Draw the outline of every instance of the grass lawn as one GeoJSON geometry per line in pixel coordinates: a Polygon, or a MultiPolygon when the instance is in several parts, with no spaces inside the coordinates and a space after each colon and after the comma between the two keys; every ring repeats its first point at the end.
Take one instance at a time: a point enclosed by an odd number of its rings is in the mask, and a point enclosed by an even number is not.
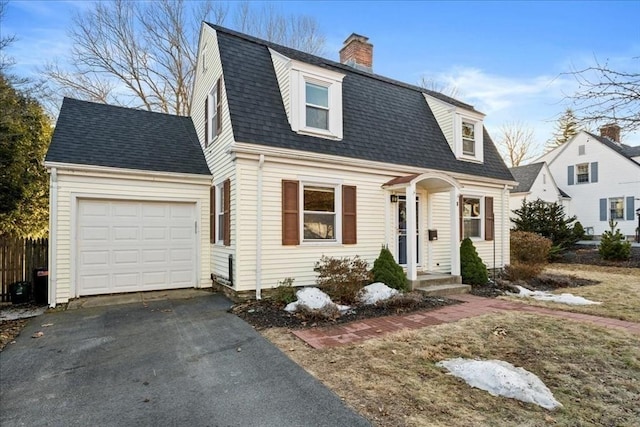
{"type": "Polygon", "coordinates": [[[314,350],[281,327],[261,332],[295,361],[333,390],[357,411],[379,426],[442,426],[515,425],[521,426],[566,425],[601,425],[640,426],[640,337],[619,331],[544,316],[507,312],[479,317],[417,330],[400,332],[358,344],[320,350],[314,350]],[[484,391],[472,388],[434,365],[439,360],[460,357],[504,360],[533,372],[546,384],[563,407],[551,412],[534,405],[491,395],[484,391]]]}
{"type": "Polygon", "coordinates": [[[502,298],[548,308],[589,314],[636,322],[640,322],[640,268],[625,268],[572,264],[552,264],[544,270],[548,273],[567,274],[602,282],[596,285],[572,288],[559,289],[553,293],[569,293],[595,301],[601,301],[602,305],[574,306],[549,302],[537,301],[529,298],[507,297],[502,298]]]}

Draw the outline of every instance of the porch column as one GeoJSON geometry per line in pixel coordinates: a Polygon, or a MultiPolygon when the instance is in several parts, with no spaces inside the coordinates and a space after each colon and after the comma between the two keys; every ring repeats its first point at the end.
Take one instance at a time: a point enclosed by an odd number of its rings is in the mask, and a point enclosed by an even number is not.
{"type": "Polygon", "coordinates": [[[459,252],[460,240],[460,230],[459,209],[458,205],[460,192],[456,187],[452,187],[450,191],[450,228],[451,226],[450,233],[451,239],[450,243],[451,247],[451,275],[460,275],[460,256],[459,252]]]}
{"type": "Polygon", "coordinates": [[[407,225],[406,235],[407,243],[407,275],[409,280],[417,280],[417,265],[416,258],[417,252],[416,237],[417,233],[416,212],[416,185],[412,181],[406,189],[406,213],[407,217],[406,221],[407,225]]]}

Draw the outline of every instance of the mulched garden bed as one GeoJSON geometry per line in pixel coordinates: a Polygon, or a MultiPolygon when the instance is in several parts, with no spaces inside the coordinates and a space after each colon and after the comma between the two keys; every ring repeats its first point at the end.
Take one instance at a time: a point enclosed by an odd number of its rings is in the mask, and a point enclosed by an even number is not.
{"type": "Polygon", "coordinates": [[[284,310],[284,305],[267,299],[256,301],[249,301],[234,305],[229,311],[238,316],[259,330],[277,327],[284,327],[294,329],[330,326],[364,319],[410,313],[416,311],[427,311],[446,306],[461,303],[459,301],[443,297],[433,297],[416,294],[418,297],[409,303],[400,306],[381,303],[367,306],[352,306],[351,310],[336,319],[329,319],[311,318],[300,313],[289,313],[284,310]]]}
{"type": "Polygon", "coordinates": [[[594,285],[600,282],[569,275],[543,273],[537,277],[527,280],[521,280],[512,282],[501,278],[499,278],[485,286],[472,286],[471,294],[478,296],[493,298],[506,294],[506,292],[516,292],[515,286],[521,286],[534,291],[551,291],[562,288],[569,288],[594,285]]]}
{"type": "Polygon", "coordinates": [[[591,246],[577,245],[561,254],[558,259],[553,261],[558,263],[575,264],[583,264],[618,267],[635,268],[640,268],[640,247],[631,247],[631,258],[627,261],[613,261],[603,260],[599,255],[597,246],[591,246]]]}

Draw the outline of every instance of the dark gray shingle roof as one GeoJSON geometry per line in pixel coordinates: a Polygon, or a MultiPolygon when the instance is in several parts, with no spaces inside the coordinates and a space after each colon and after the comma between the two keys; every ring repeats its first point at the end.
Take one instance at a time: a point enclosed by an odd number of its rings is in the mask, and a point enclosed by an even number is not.
{"type": "Polygon", "coordinates": [[[217,31],[226,89],[234,135],[237,141],[403,165],[421,167],[513,181],[511,174],[499,155],[486,130],[484,132],[484,163],[480,164],[460,161],[456,159],[422,93],[423,92],[471,110],[470,106],[437,93],[361,71],[342,64],[244,35],[212,24],[208,24],[217,31]],[[343,83],[343,141],[335,141],[298,134],[290,129],[268,47],[290,58],[346,74],[343,83]]]}
{"type": "Polygon", "coordinates": [[[102,104],[65,98],[62,105],[48,152],[44,161],[152,171],[211,175],[209,171],[192,122],[190,118],[102,104]]]}
{"type": "Polygon", "coordinates": [[[515,179],[519,183],[518,186],[510,190],[511,193],[519,193],[526,192],[530,191],[531,187],[543,166],[544,166],[544,162],[540,162],[527,165],[515,167],[510,168],[511,173],[515,179]]]}
{"type": "Polygon", "coordinates": [[[640,146],[634,147],[624,144],[619,144],[606,137],[599,136],[589,132],[585,132],[589,135],[611,149],[619,153],[625,157],[629,159],[635,163],[640,164],[631,158],[636,156],[640,156],[640,146]]]}

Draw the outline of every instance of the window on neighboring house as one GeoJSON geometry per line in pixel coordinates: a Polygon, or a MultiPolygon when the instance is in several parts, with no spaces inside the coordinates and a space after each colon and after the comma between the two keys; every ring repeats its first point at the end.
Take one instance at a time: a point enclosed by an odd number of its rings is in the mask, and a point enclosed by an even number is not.
{"type": "Polygon", "coordinates": [[[462,121],[462,148],[463,154],[468,155],[475,156],[475,141],[476,143],[475,135],[475,124],[467,121],[462,121]]]}
{"type": "Polygon", "coordinates": [[[336,192],[334,187],[309,186],[305,185],[303,189],[303,238],[305,241],[322,240],[336,240],[336,192]]]}
{"type": "Polygon", "coordinates": [[[482,221],[481,198],[477,197],[463,197],[462,217],[463,219],[463,238],[478,238],[482,237],[482,221]]]}
{"type": "Polygon", "coordinates": [[[222,122],[221,119],[221,78],[219,78],[206,99],[205,118],[206,125],[205,130],[205,146],[207,146],[217,138],[221,131],[222,122]]]}
{"type": "Polygon", "coordinates": [[[580,164],[576,165],[576,171],[577,183],[588,183],[589,181],[589,164],[587,163],[583,163],[585,164],[580,164]]]}
{"type": "Polygon", "coordinates": [[[624,197],[619,197],[615,198],[609,198],[610,218],[612,220],[624,220],[624,197]]]}
{"type": "Polygon", "coordinates": [[[307,82],[306,81],[305,86],[306,126],[318,129],[329,130],[329,87],[307,82]]]}

